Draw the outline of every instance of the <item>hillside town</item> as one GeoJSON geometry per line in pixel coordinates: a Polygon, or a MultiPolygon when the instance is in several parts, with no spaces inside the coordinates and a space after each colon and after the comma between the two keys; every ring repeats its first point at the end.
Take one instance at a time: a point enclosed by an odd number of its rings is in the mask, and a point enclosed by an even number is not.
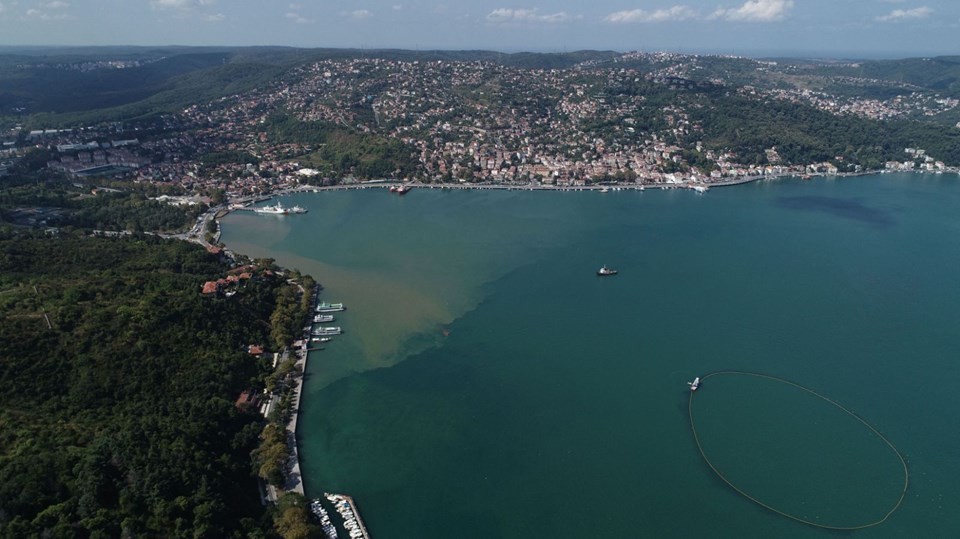
{"type": "MultiPolygon", "coordinates": [[[[908,114],[934,115],[956,108],[960,101],[916,92],[887,100],[843,99],[817,91],[736,86],[722,79],[694,80],[694,74],[705,69],[702,57],[662,53],[629,53],[608,64],[592,61],[568,69],[521,69],[486,61],[406,61],[371,58],[324,60],[292,68],[280,79],[252,91],[198,103],[146,123],[112,123],[80,129],[13,131],[3,139],[9,162],[29,147],[49,150],[48,170],[76,177],[121,175],[143,182],[176,187],[186,193],[222,191],[233,197],[253,196],[303,185],[331,185],[367,180],[406,180],[430,183],[527,185],[573,187],[602,184],[703,187],[761,177],[865,172],[861,165],[844,161],[843,155],[816,162],[785,162],[774,145],[764,149],[762,162],[710,143],[696,91],[732,91],[745,99],[769,99],[806,104],[837,115],[857,115],[874,119],[898,118],[908,114]],[[372,146],[392,144],[399,148],[393,158],[410,166],[363,171],[346,161],[334,162],[321,151],[327,144],[290,136],[277,127],[277,117],[291,118],[301,131],[320,130],[349,133],[372,146]]],[[[943,161],[921,149],[905,149],[902,159],[886,161],[885,169],[948,171],[943,161]]],[[[753,69],[769,70],[772,63],[750,61],[753,69]]]]}

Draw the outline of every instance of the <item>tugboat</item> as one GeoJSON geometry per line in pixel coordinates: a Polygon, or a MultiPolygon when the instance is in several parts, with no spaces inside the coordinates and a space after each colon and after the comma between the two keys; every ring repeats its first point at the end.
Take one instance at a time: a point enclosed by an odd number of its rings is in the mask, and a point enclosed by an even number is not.
{"type": "Polygon", "coordinates": [[[618,274],[618,270],[612,269],[604,265],[597,272],[597,276],[610,276],[618,274]]]}
{"type": "Polygon", "coordinates": [[[696,377],[692,382],[688,382],[691,391],[696,391],[698,388],[700,384],[700,378],[696,377]]]}

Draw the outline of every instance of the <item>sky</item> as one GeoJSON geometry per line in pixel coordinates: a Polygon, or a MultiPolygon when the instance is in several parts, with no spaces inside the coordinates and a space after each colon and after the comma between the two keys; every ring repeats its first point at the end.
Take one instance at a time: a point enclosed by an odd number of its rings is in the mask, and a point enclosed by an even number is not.
{"type": "Polygon", "coordinates": [[[278,45],[304,47],[439,49],[480,49],[506,51],[564,52],[585,49],[734,54],[752,56],[805,56],[883,58],[960,54],[960,1],[956,0],[369,0],[29,0],[0,0],[0,45],[278,45]]]}

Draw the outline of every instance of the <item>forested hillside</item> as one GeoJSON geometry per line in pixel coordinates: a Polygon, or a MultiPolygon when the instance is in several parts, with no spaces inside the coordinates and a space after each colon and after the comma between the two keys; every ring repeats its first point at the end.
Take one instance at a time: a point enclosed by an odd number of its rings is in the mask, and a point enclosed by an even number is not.
{"type": "Polygon", "coordinates": [[[0,242],[0,537],[245,537],[272,528],[260,503],[250,458],[263,426],[259,415],[241,412],[233,403],[243,389],[261,387],[270,365],[247,353],[248,344],[271,344],[269,321],[285,280],[269,270],[255,270],[253,276],[237,286],[233,297],[200,295],[203,282],[225,276],[229,268],[197,245],[146,237],[107,239],[75,236],[45,237],[41,232],[4,232],[0,242]]]}

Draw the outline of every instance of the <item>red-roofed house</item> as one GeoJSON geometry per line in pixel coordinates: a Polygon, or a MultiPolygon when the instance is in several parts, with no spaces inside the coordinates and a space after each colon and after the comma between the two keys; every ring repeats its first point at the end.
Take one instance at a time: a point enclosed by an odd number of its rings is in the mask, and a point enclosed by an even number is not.
{"type": "Polygon", "coordinates": [[[263,355],[264,350],[262,345],[256,345],[252,344],[248,346],[248,353],[255,356],[263,355]]]}
{"type": "Polygon", "coordinates": [[[218,292],[219,287],[217,282],[213,281],[209,281],[204,284],[202,290],[202,294],[206,295],[210,294],[214,294],[218,292]]]}
{"type": "Polygon", "coordinates": [[[235,402],[236,409],[247,410],[257,407],[258,394],[250,388],[241,393],[235,402]]]}

